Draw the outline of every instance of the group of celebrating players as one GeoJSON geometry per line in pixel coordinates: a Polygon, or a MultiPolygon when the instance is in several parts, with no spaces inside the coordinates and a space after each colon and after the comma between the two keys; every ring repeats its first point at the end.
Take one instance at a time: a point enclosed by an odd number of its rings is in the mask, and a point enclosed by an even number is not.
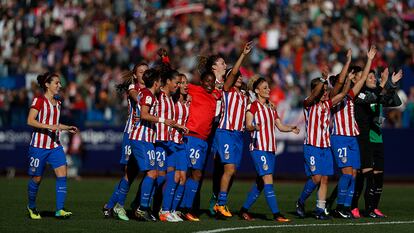
{"type": "MultiPolygon", "coordinates": [[[[299,133],[299,127],[283,124],[274,105],[269,100],[270,89],[268,81],[263,78],[252,80],[251,90],[246,90],[239,68],[253,46],[249,41],[232,69],[228,69],[223,58],[218,55],[200,58],[198,68],[200,72],[200,85],[189,84],[186,76],[171,67],[166,50],[159,50],[160,60],[151,68],[145,63],[136,64],[132,71],[123,74],[123,82],[116,87],[120,92],[128,95],[129,116],[124,131],[121,162],[124,174],[103,209],[104,217],[113,217],[123,220],[130,220],[124,208],[126,198],[132,183],[140,172],[144,173],[137,195],[131,205],[138,220],[178,222],[185,220],[200,221],[192,209],[202,183],[203,173],[208,155],[213,155],[215,160],[214,193],[210,201],[210,211],[214,215],[226,218],[233,217],[227,206],[228,196],[234,176],[242,158],[245,131],[250,133],[250,152],[257,174],[256,180],[239,212],[240,219],[254,220],[249,210],[263,191],[275,221],[286,222],[291,221],[280,213],[273,185],[276,145],[275,131],[299,133]]],[[[351,65],[351,50],[347,54],[347,60],[340,74],[328,77],[325,71],[321,78],[311,80],[311,94],[303,101],[306,124],[304,152],[305,170],[308,179],[296,203],[296,212],[299,217],[305,217],[305,200],[318,188],[315,218],[321,220],[330,219],[330,215],[346,218],[359,218],[358,200],[366,178],[365,198],[367,215],[371,217],[386,217],[377,209],[382,190],[383,168],[383,153],[379,117],[382,106],[396,106],[401,103],[395,93],[396,84],[402,77],[402,72],[394,73],[389,81],[387,68],[381,74],[381,82],[377,85],[375,71],[369,69],[377,51],[374,46],[367,53],[367,61],[364,69],[351,65]],[[333,157],[341,173],[337,188],[327,200],[328,176],[334,175],[333,157]],[[337,196],[337,208],[330,214],[332,203],[337,196]],[[334,87],[328,91],[328,80],[334,87]]],[[[28,124],[34,128],[29,151],[29,157],[28,212],[31,219],[41,219],[35,200],[45,165],[49,163],[54,169],[57,177],[56,186],[56,217],[65,218],[73,214],[63,208],[66,195],[66,159],[59,141],[59,131],[67,130],[74,134],[79,130],[75,127],[59,124],[59,116],[61,103],[56,97],[61,86],[58,75],[47,73],[38,77],[38,82],[45,94],[34,99],[28,117],[28,124]]]]}

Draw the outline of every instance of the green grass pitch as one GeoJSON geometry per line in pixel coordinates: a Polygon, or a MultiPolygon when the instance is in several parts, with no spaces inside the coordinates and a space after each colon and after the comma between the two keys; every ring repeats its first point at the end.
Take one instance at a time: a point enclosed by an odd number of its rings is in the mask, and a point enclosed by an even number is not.
{"type": "MultiPolygon", "coordinates": [[[[218,220],[209,217],[205,214],[201,215],[201,222],[161,223],[148,223],[132,220],[128,222],[112,219],[104,219],[101,212],[102,207],[109,197],[117,180],[113,179],[85,179],[81,181],[69,180],[66,207],[74,213],[71,219],[63,220],[58,220],[50,216],[54,210],[55,204],[55,181],[51,178],[44,179],[41,185],[37,201],[39,211],[46,214],[42,220],[30,220],[26,212],[27,194],[26,190],[28,178],[5,179],[1,177],[0,182],[1,191],[0,232],[86,232],[90,233],[99,232],[111,232],[115,233],[126,232],[193,232],[229,228],[239,228],[229,232],[349,232],[356,232],[360,233],[369,232],[414,232],[414,184],[385,184],[384,191],[381,202],[381,210],[390,217],[383,220],[363,218],[359,220],[347,220],[335,219],[327,221],[317,221],[310,217],[305,219],[297,219],[293,214],[295,202],[303,186],[302,182],[295,183],[277,182],[275,187],[280,209],[288,217],[292,219],[292,223],[282,224],[271,221],[271,215],[262,195],[250,211],[261,216],[266,216],[269,220],[261,219],[251,222],[242,221],[236,216],[226,220],[218,220]],[[325,224],[316,227],[312,224],[325,224]],[[259,228],[246,229],[250,226],[259,228]],[[368,225],[364,223],[375,223],[368,225]]],[[[253,181],[241,181],[236,179],[229,197],[229,209],[236,213],[242,204],[253,181]]],[[[206,209],[211,191],[211,182],[207,181],[203,183],[202,194],[202,209],[206,209]]],[[[137,182],[131,188],[126,204],[127,208],[137,189],[137,182]]],[[[307,204],[307,211],[313,209],[315,196],[312,196],[307,204]]],[[[360,201],[361,207],[364,201],[360,201]]]]}

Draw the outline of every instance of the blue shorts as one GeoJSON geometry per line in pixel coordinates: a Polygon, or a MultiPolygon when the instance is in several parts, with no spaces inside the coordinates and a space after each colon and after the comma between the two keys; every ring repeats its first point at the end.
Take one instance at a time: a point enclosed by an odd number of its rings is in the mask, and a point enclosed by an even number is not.
{"type": "Polygon", "coordinates": [[[170,149],[172,152],[171,154],[167,156],[167,166],[170,167],[174,167],[176,171],[177,170],[182,171],[187,171],[188,167],[188,163],[186,153],[186,149],[185,144],[180,144],[172,142],[170,145],[170,149]]]}
{"type": "Polygon", "coordinates": [[[166,171],[167,169],[167,157],[168,157],[172,154],[171,147],[173,143],[174,142],[168,141],[157,141],[155,144],[156,162],[157,160],[156,166],[158,171],[166,171]]]}
{"type": "Polygon", "coordinates": [[[137,162],[140,171],[143,171],[156,170],[156,166],[155,161],[156,161],[155,150],[153,143],[151,143],[143,141],[134,140],[130,140],[130,144],[132,151],[133,154],[137,162]]]}
{"type": "Polygon", "coordinates": [[[339,168],[350,167],[354,169],[360,169],[360,154],[358,142],[356,137],[351,136],[331,135],[331,145],[332,151],[336,160],[337,165],[339,168]]]}
{"type": "Polygon", "coordinates": [[[47,163],[51,165],[53,169],[66,165],[66,157],[62,146],[59,146],[53,149],[48,149],[38,148],[30,146],[29,149],[28,156],[29,160],[29,164],[28,175],[33,176],[42,176],[44,170],[47,163]]]}
{"type": "Polygon", "coordinates": [[[198,170],[203,170],[206,158],[208,146],[207,142],[203,140],[196,137],[189,136],[185,136],[184,138],[186,150],[186,153],[189,167],[198,170]]]}
{"type": "Polygon", "coordinates": [[[275,153],[273,152],[263,151],[255,149],[256,150],[251,151],[250,153],[255,166],[256,171],[259,176],[265,176],[263,175],[273,174],[275,165],[275,153]]]}
{"type": "Polygon", "coordinates": [[[214,140],[214,144],[219,155],[222,163],[227,164],[234,164],[238,167],[240,164],[243,151],[243,132],[226,130],[221,129],[217,129],[214,140]]]}
{"type": "Polygon", "coordinates": [[[122,148],[120,164],[125,165],[127,165],[129,158],[131,154],[131,148],[130,143],[129,134],[124,132],[122,144],[122,148]]]}
{"type": "Polygon", "coordinates": [[[323,148],[317,147],[310,145],[304,145],[305,172],[307,176],[320,175],[324,176],[328,176],[333,175],[334,171],[333,166],[333,157],[332,153],[331,148],[323,148]]]}

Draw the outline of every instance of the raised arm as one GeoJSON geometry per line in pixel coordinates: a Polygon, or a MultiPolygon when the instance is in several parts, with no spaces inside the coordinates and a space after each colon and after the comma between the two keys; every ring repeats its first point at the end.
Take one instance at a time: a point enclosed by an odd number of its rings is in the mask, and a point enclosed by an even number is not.
{"type": "Polygon", "coordinates": [[[355,77],[355,74],[351,72],[350,74],[349,72],[347,79],[345,81],[344,87],[340,93],[336,95],[331,99],[332,103],[333,106],[337,104],[341,101],[342,101],[345,96],[346,96],[350,89],[351,84],[351,80],[355,77]]]}
{"type": "Polygon", "coordinates": [[[304,107],[308,107],[312,105],[314,102],[316,98],[321,92],[323,88],[324,84],[328,83],[327,82],[327,76],[322,76],[322,78],[320,78],[320,81],[316,86],[311,92],[310,96],[307,97],[304,101],[304,107]]]}
{"type": "Polygon", "coordinates": [[[330,98],[331,98],[339,93],[343,85],[351,62],[352,56],[352,50],[350,49],[348,49],[346,57],[347,57],[347,60],[342,69],[338,79],[335,84],[334,87],[330,93],[330,98]]]}
{"type": "Polygon", "coordinates": [[[237,77],[236,77],[240,67],[246,55],[251,51],[252,47],[252,41],[245,43],[245,45],[243,51],[238,59],[235,64],[231,72],[228,77],[227,77],[223,87],[224,92],[225,91],[229,91],[232,86],[234,83],[237,77]]]}
{"type": "Polygon", "coordinates": [[[280,118],[278,118],[275,120],[275,124],[278,129],[282,132],[292,132],[296,134],[299,134],[300,130],[297,126],[293,126],[285,125],[281,122],[280,118]]]}

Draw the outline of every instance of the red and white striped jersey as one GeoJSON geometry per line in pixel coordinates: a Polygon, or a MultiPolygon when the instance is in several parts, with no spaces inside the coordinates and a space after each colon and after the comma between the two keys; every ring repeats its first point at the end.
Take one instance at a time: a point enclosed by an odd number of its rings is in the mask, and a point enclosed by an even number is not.
{"type": "MultiPolygon", "coordinates": [[[[156,135],[156,123],[144,120],[141,120],[134,125],[129,135],[129,139],[134,140],[144,141],[148,142],[155,143],[156,135]]],[[[139,97],[139,102],[137,105],[140,111],[144,105],[149,106],[149,114],[154,115],[152,116],[157,116],[156,105],[157,107],[157,100],[150,90],[146,88],[141,90],[139,97]]]]}
{"type": "Polygon", "coordinates": [[[308,107],[304,107],[305,123],[306,135],[304,143],[307,144],[318,147],[330,147],[330,139],[329,128],[331,112],[332,104],[331,99],[326,101],[320,102],[308,107]]]}
{"type": "Polygon", "coordinates": [[[276,110],[268,104],[262,104],[256,100],[247,107],[248,111],[252,113],[254,118],[253,119],[253,123],[256,125],[260,125],[260,131],[255,131],[251,132],[252,142],[250,145],[250,151],[255,149],[263,151],[274,152],[276,151],[276,141],[275,122],[279,117],[276,110]]]}
{"type": "Polygon", "coordinates": [[[352,90],[350,90],[347,96],[337,105],[332,109],[333,119],[333,125],[332,134],[334,135],[351,136],[355,136],[359,135],[359,130],[358,125],[355,119],[354,110],[354,98],[355,96],[352,90]]]}
{"type": "MultiPolygon", "coordinates": [[[[55,106],[44,96],[38,96],[40,97],[35,97],[30,107],[38,110],[38,114],[36,120],[42,124],[53,125],[58,125],[59,123],[60,111],[61,107],[61,103],[59,100],[55,106]]],[[[59,135],[59,131],[52,131],[48,129],[43,129],[35,128],[32,136],[30,146],[45,149],[52,149],[60,146],[59,135]]]]}
{"type": "Polygon", "coordinates": [[[243,131],[245,123],[245,114],[247,106],[248,101],[248,97],[242,92],[238,92],[233,86],[228,92],[223,91],[222,100],[221,112],[221,116],[219,126],[220,129],[230,130],[243,131]]]}
{"type": "MultiPolygon", "coordinates": [[[[129,93],[127,98],[128,104],[128,117],[124,130],[124,132],[129,134],[131,132],[133,125],[137,122],[135,122],[140,116],[139,108],[136,107],[138,106],[136,102],[136,101],[129,96],[129,93]]],[[[128,88],[128,92],[133,89],[139,92],[140,90],[140,88],[138,84],[130,84],[128,88]]]]}
{"type": "MultiPolygon", "coordinates": [[[[161,91],[158,99],[157,106],[157,115],[162,118],[167,119],[174,119],[175,117],[175,111],[174,104],[173,100],[171,96],[169,97],[164,93],[166,92],[161,91]]],[[[156,140],[159,141],[170,141],[172,140],[171,131],[171,127],[168,126],[163,123],[158,123],[156,124],[157,130],[157,135],[156,140]]]]}
{"type": "MultiPolygon", "coordinates": [[[[190,103],[187,101],[183,103],[179,101],[176,103],[175,104],[175,118],[174,118],[177,123],[177,124],[185,126],[186,125],[189,114],[189,109],[190,103]]],[[[174,128],[173,127],[171,133],[173,141],[176,143],[183,143],[183,141],[182,140],[184,135],[181,132],[174,128]]]]}

